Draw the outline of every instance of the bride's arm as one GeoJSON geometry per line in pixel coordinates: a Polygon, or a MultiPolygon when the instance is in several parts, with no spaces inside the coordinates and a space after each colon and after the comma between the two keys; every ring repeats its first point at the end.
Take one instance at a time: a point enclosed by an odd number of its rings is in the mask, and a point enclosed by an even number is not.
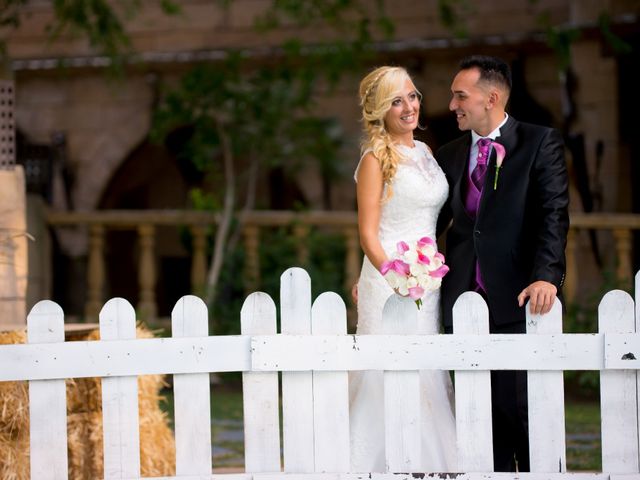
{"type": "Polygon", "coordinates": [[[357,188],[358,222],[360,241],[363,251],[375,268],[379,270],[382,264],[387,258],[379,239],[379,224],[381,212],[381,201],[383,190],[383,178],[379,163],[372,153],[367,153],[362,159],[357,174],[357,188]]]}

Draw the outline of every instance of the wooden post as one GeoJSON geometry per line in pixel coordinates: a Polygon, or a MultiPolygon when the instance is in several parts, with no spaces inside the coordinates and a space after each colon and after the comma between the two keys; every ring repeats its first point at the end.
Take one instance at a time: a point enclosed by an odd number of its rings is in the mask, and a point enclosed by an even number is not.
{"type": "Polygon", "coordinates": [[[97,320],[100,311],[102,307],[103,297],[103,290],[105,273],[104,256],[104,225],[100,224],[95,224],[90,226],[89,239],[89,252],[87,278],[88,289],[85,307],[85,316],[88,320],[93,321],[97,320]]]}
{"type": "MultiPolygon", "coordinates": [[[[331,371],[321,372],[313,372],[314,458],[314,472],[329,472],[336,473],[350,471],[349,387],[348,371],[331,371]]],[[[311,318],[312,335],[347,335],[346,311],[345,305],[341,297],[333,292],[325,292],[316,299],[312,306],[311,318]]]]}
{"type": "Polygon", "coordinates": [[[192,242],[193,252],[191,270],[191,292],[195,295],[202,295],[204,292],[204,288],[206,280],[206,273],[207,269],[206,260],[206,244],[207,240],[206,231],[206,227],[201,225],[196,225],[191,227],[191,232],[193,236],[192,242]]]}
{"type": "Polygon", "coordinates": [[[243,232],[245,252],[244,267],[245,291],[247,296],[258,289],[260,284],[260,264],[259,251],[260,231],[258,225],[245,225],[243,228],[243,232]]]}
{"type": "Polygon", "coordinates": [[[156,279],[154,249],[154,241],[155,229],[153,225],[145,224],[138,227],[140,253],[139,264],[139,286],[140,290],[138,306],[137,307],[139,319],[147,321],[156,318],[157,314],[157,307],[155,301],[155,285],[156,279]]]}
{"type": "MultiPolygon", "coordinates": [[[[465,472],[492,472],[494,467],[493,462],[493,443],[492,420],[491,387],[490,371],[473,371],[457,370],[455,374],[455,412],[457,435],[458,471],[465,472]]],[[[489,334],[489,321],[488,308],[485,302],[477,292],[465,292],[457,300],[453,308],[453,334],[475,335],[482,334],[489,334]]]]}
{"type": "Polygon", "coordinates": [[[566,251],[566,273],[563,289],[566,304],[570,305],[574,303],[576,299],[578,274],[577,269],[577,264],[575,255],[576,247],[576,239],[578,232],[578,230],[574,228],[570,228],[568,232],[566,251]]]}
{"type": "MultiPolygon", "coordinates": [[[[601,435],[602,447],[602,471],[613,474],[638,474],[639,457],[638,446],[638,421],[636,376],[637,370],[631,369],[602,369],[600,374],[601,435]]],[[[598,308],[598,318],[599,334],[613,333],[635,333],[634,302],[629,293],[614,289],[604,296],[598,308]]]]}
{"type": "MultiPolygon", "coordinates": [[[[528,408],[530,452],[530,471],[537,473],[566,473],[566,452],[564,400],[564,383],[562,371],[547,371],[531,370],[527,372],[528,396],[528,408]]],[[[529,303],[526,304],[526,322],[528,335],[545,334],[562,334],[562,305],[557,298],[550,312],[545,315],[534,315],[530,313],[529,303]]]]}
{"type": "MultiPolygon", "coordinates": [[[[384,380],[384,398],[385,446],[386,464],[390,472],[423,472],[421,437],[420,375],[417,370],[410,371],[387,371],[383,372],[384,380]]],[[[417,309],[412,299],[394,294],[388,298],[383,309],[382,334],[400,335],[413,333],[418,331],[417,309]]]]}
{"type": "Polygon", "coordinates": [[[309,226],[305,224],[296,224],[293,228],[293,234],[296,240],[296,247],[297,259],[299,266],[307,266],[309,259],[309,251],[307,243],[307,238],[309,234],[309,226]]]}
{"type": "MultiPolygon", "coordinates": [[[[278,371],[264,372],[244,371],[242,375],[245,460],[245,469],[246,473],[271,472],[281,471],[278,376],[278,371]]],[[[243,335],[275,335],[277,331],[275,302],[264,292],[254,292],[246,299],[241,310],[241,331],[243,335]]]]}
{"type": "MultiPolygon", "coordinates": [[[[176,476],[196,475],[209,476],[212,470],[211,422],[210,413],[210,390],[209,373],[186,373],[173,375],[174,387],[174,406],[176,453],[176,476]]],[[[208,313],[206,305],[200,298],[193,296],[184,296],[176,304],[172,312],[172,338],[193,337],[208,337],[208,313]]]]}
{"type": "Polygon", "coordinates": [[[613,234],[616,244],[617,265],[616,272],[616,277],[621,288],[629,289],[631,285],[631,231],[628,229],[614,229],[613,234]]]}
{"type": "MultiPolygon", "coordinates": [[[[66,387],[64,378],[32,381],[29,382],[29,392],[30,466],[32,479],[53,480],[68,479],[67,442],[66,387]]],[[[46,300],[38,303],[32,308],[27,320],[28,340],[29,344],[64,342],[64,318],[62,309],[53,302],[46,300]]]]}
{"type": "MultiPolygon", "coordinates": [[[[138,391],[138,379],[136,375],[107,377],[101,378],[103,429],[104,479],[139,478],[140,474],[140,445],[138,391]]],[[[101,310],[99,316],[101,341],[136,340],[136,316],[133,308],[129,302],[121,298],[115,298],[108,301],[101,310]]]]}
{"type": "MultiPolygon", "coordinates": [[[[314,471],[315,466],[314,447],[313,397],[312,372],[282,372],[283,447],[284,471],[288,473],[301,473],[314,471]]],[[[311,335],[311,280],[307,272],[299,268],[290,268],[281,275],[280,303],[281,321],[281,334],[300,335],[311,335]]]]}

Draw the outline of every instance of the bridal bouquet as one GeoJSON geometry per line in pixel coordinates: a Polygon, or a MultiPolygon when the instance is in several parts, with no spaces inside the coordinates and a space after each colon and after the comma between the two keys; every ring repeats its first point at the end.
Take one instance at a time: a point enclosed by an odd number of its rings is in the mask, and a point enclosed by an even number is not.
{"type": "Polygon", "coordinates": [[[398,242],[396,252],[392,258],[382,264],[380,271],[392,288],[401,295],[412,297],[419,309],[422,303],[421,299],[425,293],[439,288],[443,278],[450,269],[444,264],[445,258],[437,249],[436,242],[429,237],[423,237],[411,246],[403,241],[398,242]]]}

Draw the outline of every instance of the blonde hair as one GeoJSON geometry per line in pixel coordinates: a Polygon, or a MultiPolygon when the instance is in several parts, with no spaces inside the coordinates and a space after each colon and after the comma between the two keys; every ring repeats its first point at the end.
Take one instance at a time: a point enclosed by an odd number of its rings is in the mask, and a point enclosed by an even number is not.
{"type": "Polygon", "coordinates": [[[378,161],[382,171],[383,181],[387,188],[383,201],[388,200],[393,195],[391,183],[396,173],[400,155],[396,144],[385,127],[384,118],[391,107],[393,101],[400,93],[404,87],[407,80],[412,81],[407,71],[401,67],[384,66],[377,68],[371,72],[361,81],[359,90],[363,127],[365,135],[361,144],[362,153],[370,149],[378,161]]]}

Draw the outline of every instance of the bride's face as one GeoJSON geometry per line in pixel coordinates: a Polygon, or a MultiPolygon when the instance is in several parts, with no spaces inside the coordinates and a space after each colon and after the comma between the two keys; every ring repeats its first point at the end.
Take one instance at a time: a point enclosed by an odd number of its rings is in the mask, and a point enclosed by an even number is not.
{"type": "Polygon", "coordinates": [[[413,135],[413,130],[418,126],[420,103],[420,96],[412,82],[406,79],[405,85],[399,95],[392,100],[391,106],[385,115],[384,119],[385,127],[392,137],[408,137],[413,135]]]}

